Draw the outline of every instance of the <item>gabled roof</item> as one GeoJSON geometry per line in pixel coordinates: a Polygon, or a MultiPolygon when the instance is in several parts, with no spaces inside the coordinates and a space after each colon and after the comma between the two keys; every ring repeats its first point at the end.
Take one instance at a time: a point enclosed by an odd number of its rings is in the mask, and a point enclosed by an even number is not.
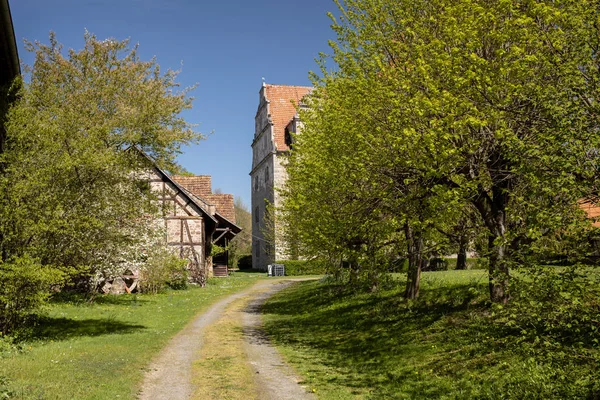
{"type": "Polygon", "coordinates": [[[289,123],[297,113],[297,108],[300,104],[302,99],[314,89],[310,87],[300,86],[290,86],[266,84],[264,96],[269,103],[269,112],[271,120],[273,124],[273,132],[276,147],[278,151],[285,151],[289,150],[289,146],[285,143],[285,129],[289,123]]]}
{"type": "Polygon", "coordinates": [[[181,185],[185,187],[189,191],[195,195],[201,197],[212,193],[211,182],[211,176],[206,175],[192,176],[184,176],[174,175],[172,178],[181,185]]]}
{"type": "Polygon", "coordinates": [[[0,85],[4,85],[9,83],[20,74],[20,66],[18,57],[17,48],[8,0],[0,0],[0,85]]]}
{"type": "Polygon", "coordinates": [[[226,219],[230,223],[235,226],[235,211],[233,194],[213,194],[211,186],[211,176],[173,176],[173,179],[185,189],[207,203],[215,206],[216,212],[226,219]]]}
{"type": "Polygon", "coordinates": [[[128,149],[134,149],[148,161],[154,169],[158,172],[162,179],[176,187],[180,191],[183,196],[185,200],[191,203],[197,207],[207,217],[209,221],[213,222],[216,227],[218,222],[216,218],[212,214],[206,210],[206,207],[186,190],[175,181],[165,172],[158,166],[154,159],[147,154],[142,150],[136,146],[133,146],[128,149]]]}
{"type": "Polygon", "coordinates": [[[211,194],[203,196],[210,204],[214,204],[218,213],[230,221],[235,223],[235,213],[234,198],[232,194],[211,194]]]}
{"type": "Polygon", "coordinates": [[[199,208],[213,225],[211,232],[217,227],[227,229],[227,235],[231,239],[243,229],[235,224],[235,210],[234,206],[233,195],[227,194],[212,194],[210,185],[211,181],[211,176],[170,176],[160,168],[152,158],[137,146],[133,146],[128,149],[134,149],[147,160],[163,179],[173,185],[181,192],[185,199],[199,208]],[[207,186],[208,182],[208,194],[206,194],[207,186]],[[205,193],[201,197],[199,193],[205,193]]]}

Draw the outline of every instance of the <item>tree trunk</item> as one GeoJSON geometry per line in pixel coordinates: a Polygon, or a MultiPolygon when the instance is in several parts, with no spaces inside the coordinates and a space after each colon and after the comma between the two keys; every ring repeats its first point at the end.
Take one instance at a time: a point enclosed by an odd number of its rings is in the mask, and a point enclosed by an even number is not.
{"type": "Polygon", "coordinates": [[[488,241],[489,281],[490,299],[492,302],[505,304],[510,300],[509,291],[509,272],[508,263],[506,259],[506,252],[507,246],[505,242],[506,224],[506,218],[505,211],[509,200],[509,196],[508,192],[509,184],[508,180],[502,182],[502,185],[494,185],[491,192],[492,196],[480,186],[478,195],[474,203],[480,214],[490,233],[488,241]]]}
{"type": "Polygon", "coordinates": [[[490,299],[492,302],[506,304],[509,300],[509,270],[508,265],[505,259],[506,244],[502,243],[497,243],[497,239],[502,240],[503,236],[490,236],[488,244],[489,264],[489,283],[490,299]]]}
{"type": "Polygon", "coordinates": [[[408,265],[406,289],[404,295],[405,299],[415,299],[418,297],[419,293],[421,270],[423,257],[423,238],[419,233],[415,234],[410,226],[406,223],[405,228],[405,232],[408,245],[408,265]]]}
{"type": "Polygon", "coordinates": [[[467,268],[467,251],[468,239],[467,235],[460,235],[459,240],[459,249],[457,257],[456,268],[456,270],[466,270],[467,268]]]}

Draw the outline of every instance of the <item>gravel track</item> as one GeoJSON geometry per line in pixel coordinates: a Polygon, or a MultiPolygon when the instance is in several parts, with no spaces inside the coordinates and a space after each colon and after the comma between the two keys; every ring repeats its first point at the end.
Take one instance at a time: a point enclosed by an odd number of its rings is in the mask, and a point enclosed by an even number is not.
{"type": "Polygon", "coordinates": [[[276,349],[270,344],[261,327],[260,307],[268,297],[299,279],[288,279],[284,280],[272,280],[260,281],[250,288],[222,299],[197,317],[175,336],[171,340],[149,367],[143,382],[142,389],[138,397],[139,400],[178,400],[189,399],[196,389],[192,383],[192,363],[200,357],[199,352],[203,345],[203,330],[218,320],[227,306],[237,299],[248,298],[248,305],[241,314],[241,319],[248,361],[255,372],[255,380],[261,400],[314,399],[315,397],[298,384],[299,380],[294,375],[292,370],[285,364],[276,349]]]}
{"type": "Polygon", "coordinates": [[[272,345],[262,329],[262,319],[260,313],[261,306],[267,299],[275,293],[290,285],[293,282],[284,282],[278,285],[273,285],[266,290],[254,296],[242,314],[243,331],[245,338],[245,347],[249,362],[256,373],[255,380],[260,400],[289,400],[316,399],[314,395],[307,392],[306,388],[299,384],[300,380],[289,366],[285,364],[280,354],[272,345]]]}

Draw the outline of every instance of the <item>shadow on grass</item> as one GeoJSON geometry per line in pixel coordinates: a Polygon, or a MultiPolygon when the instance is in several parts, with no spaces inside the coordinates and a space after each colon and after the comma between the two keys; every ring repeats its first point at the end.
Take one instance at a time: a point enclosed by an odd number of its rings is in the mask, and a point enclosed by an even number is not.
{"type": "MultiPolygon", "coordinates": [[[[415,386],[404,391],[419,398],[443,395],[446,389],[434,383],[415,379],[415,371],[449,369],[456,363],[461,363],[469,355],[469,351],[447,357],[432,348],[432,343],[444,342],[447,329],[451,329],[455,319],[461,319],[460,330],[456,329],[446,338],[461,347],[467,347],[467,341],[461,343],[461,337],[469,340],[475,337],[492,335],[492,331],[479,322],[470,323],[469,318],[470,313],[479,314],[487,309],[485,302],[480,299],[480,292],[472,289],[472,284],[456,285],[450,288],[427,288],[418,301],[407,301],[402,298],[402,288],[376,293],[357,294],[342,287],[312,283],[302,283],[293,290],[293,295],[278,295],[262,307],[262,312],[277,316],[267,322],[266,329],[274,342],[304,348],[312,348],[314,352],[319,354],[319,361],[327,370],[338,372],[328,378],[331,382],[356,390],[366,390],[377,396],[393,398],[395,387],[400,384],[415,386]]],[[[485,284],[480,289],[485,291],[485,284]]]]}
{"type": "MultiPolygon", "coordinates": [[[[354,394],[375,398],[428,398],[484,399],[551,398],[599,398],[597,363],[592,348],[582,348],[578,354],[569,343],[559,343],[550,349],[540,348],[540,339],[508,325],[491,314],[498,311],[488,303],[487,281],[483,280],[440,280],[423,284],[419,300],[408,301],[402,298],[403,287],[392,288],[376,293],[358,293],[341,286],[316,282],[303,282],[276,295],[263,306],[262,311],[267,314],[265,330],[273,342],[293,349],[296,362],[310,378],[322,385],[342,387],[354,394]]],[[[514,308],[503,307],[511,313],[514,308]]]]}
{"type": "Polygon", "coordinates": [[[268,272],[255,269],[233,269],[230,271],[234,273],[247,274],[251,274],[264,273],[266,277],[266,273],[268,272]]]}
{"type": "Polygon", "coordinates": [[[76,337],[108,335],[111,334],[123,334],[132,333],[146,328],[146,326],[118,321],[112,318],[94,319],[85,319],[79,320],[64,318],[54,318],[45,316],[41,316],[37,320],[34,326],[28,333],[24,339],[28,340],[51,340],[58,341],[65,340],[76,337]]]}
{"type": "Polygon", "coordinates": [[[110,305],[125,306],[138,305],[150,302],[150,300],[141,298],[138,294],[123,294],[119,295],[101,294],[94,295],[68,292],[60,292],[53,295],[50,302],[56,304],[71,304],[80,306],[81,305],[91,304],[110,305]]]}

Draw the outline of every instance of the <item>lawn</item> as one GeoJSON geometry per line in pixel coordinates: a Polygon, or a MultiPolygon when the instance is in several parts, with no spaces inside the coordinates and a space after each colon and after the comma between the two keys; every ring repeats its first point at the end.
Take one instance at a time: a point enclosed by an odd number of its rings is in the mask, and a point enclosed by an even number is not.
{"type": "Polygon", "coordinates": [[[191,287],[187,290],[171,291],[157,295],[139,295],[99,296],[91,304],[78,297],[53,301],[47,309],[45,315],[26,341],[19,343],[18,348],[0,344],[0,398],[5,398],[10,393],[11,397],[29,399],[134,399],[138,390],[145,368],[170,338],[185,326],[191,318],[222,297],[248,287],[263,274],[239,273],[229,278],[211,279],[206,288],[191,287]]]}
{"type": "Polygon", "coordinates": [[[414,302],[402,299],[403,279],[397,276],[396,284],[375,294],[354,292],[327,281],[298,283],[273,297],[264,307],[267,332],[288,360],[298,371],[308,386],[322,399],[525,399],[600,398],[600,352],[593,340],[582,344],[553,340],[551,347],[543,336],[526,334],[503,323],[493,314],[506,311],[492,306],[487,302],[487,277],[484,270],[424,272],[421,297],[414,302]]]}

